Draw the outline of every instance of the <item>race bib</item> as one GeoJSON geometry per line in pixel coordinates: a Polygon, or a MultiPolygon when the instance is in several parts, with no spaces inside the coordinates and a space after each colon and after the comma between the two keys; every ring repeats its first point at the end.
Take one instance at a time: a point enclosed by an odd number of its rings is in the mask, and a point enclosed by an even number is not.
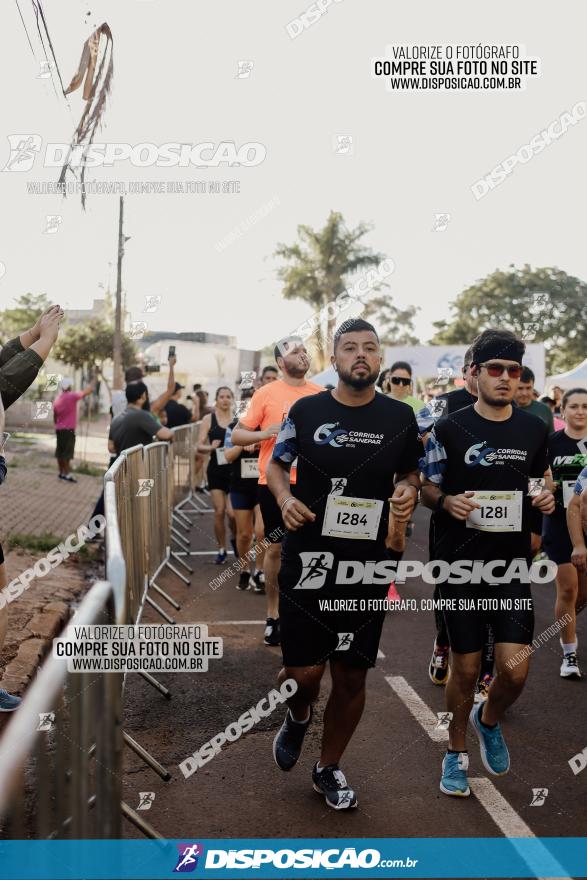
{"type": "Polygon", "coordinates": [[[252,478],[259,479],[259,471],[258,458],[241,458],[240,460],[241,466],[241,478],[252,478]]]}
{"type": "Polygon", "coordinates": [[[219,447],[215,449],[217,464],[220,465],[224,465],[228,464],[224,452],[224,447],[219,447]]]}
{"type": "Polygon", "coordinates": [[[565,509],[568,508],[569,504],[574,493],[574,487],[576,483],[576,480],[566,480],[562,482],[563,504],[565,509]]]}
{"type": "Polygon", "coordinates": [[[467,518],[466,523],[467,527],[489,532],[520,532],[522,524],[523,493],[519,491],[506,492],[502,491],[475,491],[472,499],[479,504],[480,508],[472,511],[467,518]]]}
{"type": "Polygon", "coordinates": [[[327,499],[326,508],[322,530],[323,536],[363,540],[376,540],[383,507],[383,500],[329,495],[327,499]]]}

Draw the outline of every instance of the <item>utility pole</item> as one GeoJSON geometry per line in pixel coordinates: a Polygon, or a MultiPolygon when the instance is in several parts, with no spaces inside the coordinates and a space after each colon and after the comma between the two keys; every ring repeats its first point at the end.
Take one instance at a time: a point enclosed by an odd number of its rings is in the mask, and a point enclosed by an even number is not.
{"type": "Polygon", "coordinates": [[[121,336],[122,328],[121,290],[122,284],[121,278],[122,260],[124,253],[123,218],[123,197],[120,195],[119,221],[118,244],[117,279],[115,313],[114,338],[113,353],[113,389],[118,390],[123,389],[122,360],[122,340],[121,336]]]}

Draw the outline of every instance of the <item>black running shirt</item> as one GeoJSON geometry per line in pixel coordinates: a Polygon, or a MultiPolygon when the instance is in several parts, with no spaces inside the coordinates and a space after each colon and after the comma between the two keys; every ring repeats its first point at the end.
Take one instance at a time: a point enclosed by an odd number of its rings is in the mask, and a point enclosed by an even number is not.
{"type": "Polygon", "coordinates": [[[521,492],[522,506],[521,527],[519,531],[490,532],[468,527],[465,521],[461,521],[442,511],[435,516],[435,557],[450,562],[460,559],[484,560],[530,558],[530,524],[531,500],[527,495],[529,477],[542,477],[548,467],[548,428],[544,422],[518,408],[513,408],[510,418],[505,421],[493,421],[480,416],[472,405],[437,422],[426,444],[426,453],[420,465],[424,476],[437,485],[448,495],[457,495],[469,490],[487,492],[521,492]]]}
{"type": "Polygon", "coordinates": [[[297,457],[297,481],[291,492],[316,514],[316,520],[287,535],[284,546],[284,554],[297,553],[301,550],[319,548],[339,556],[374,559],[384,557],[389,515],[388,498],[394,493],[394,475],[416,471],[423,450],[412,408],[408,405],[378,393],[364,406],[346,406],[337,401],[328,390],[299,400],[292,406],[276,440],[273,458],[289,465],[297,457]],[[367,517],[372,529],[378,516],[369,504],[355,505],[350,499],[377,499],[380,503],[377,529],[373,537],[347,537],[346,529],[351,528],[360,533],[367,517]],[[323,535],[327,502],[333,518],[331,528],[341,532],[336,535],[323,535]],[[330,495],[347,497],[348,502],[329,502],[330,495]]]}
{"type": "Polygon", "coordinates": [[[549,438],[549,460],[553,475],[553,479],[557,485],[555,495],[556,507],[551,519],[566,526],[566,508],[573,492],[574,486],[581,471],[587,464],[587,437],[580,440],[575,440],[569,437],[563,429],[551,434],[549,438]]]}

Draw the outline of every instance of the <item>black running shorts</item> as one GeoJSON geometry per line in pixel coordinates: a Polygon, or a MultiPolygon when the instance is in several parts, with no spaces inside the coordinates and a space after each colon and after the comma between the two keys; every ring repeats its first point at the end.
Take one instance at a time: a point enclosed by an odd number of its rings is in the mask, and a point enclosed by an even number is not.
{"type": "MultiPolygon", "coordinates": [[[[320,608],[318,596],[300,598],[288,592],[281,592],[279,603],[282,654],[284,667],[301,667],[321,665],[333,660],[357,668],[370,668],[375,666],[384,619],[386,610],[358,610],[359,599],[355,600],[357,604],[357,610],[324,610],[320,608]]],[[[367,603],[380,601],[366,599],[367,603]]]]}
{"type": "Polygon", "coordinates": [[[562,520],[553,516],[544,517],[544,523],[542,537],[542,550],[547,553],[548,558],[558,565],[567,564],[571,562],[571,557],[573,548],[565,519],[562,520]]]}
{"type": "Polygon", "coordinates": [[[469,584],[461,585],[440,584],[437,589],[441,599],[454,600],[455,609],[451,608],[443,611],[448,632],[451,650],[457,653],[472,653],[481,651],[485,642],[487,623],[491,626],[495,643],[511,643],[519,645],[527,645],[532,642],[534,629],[534,612],[530,584],[513,583],[495,586],[487,584],[473,585],[469,584]]]}
{"type": "Polygon", "coordinates": [[[279,544],[282,540],[286,533],[286,529],[282,519],[281,512],[273,494],[267,485],[258,484],[258,504],[259,502],[264,527],[265,537],[268,543],[279,544]]]}

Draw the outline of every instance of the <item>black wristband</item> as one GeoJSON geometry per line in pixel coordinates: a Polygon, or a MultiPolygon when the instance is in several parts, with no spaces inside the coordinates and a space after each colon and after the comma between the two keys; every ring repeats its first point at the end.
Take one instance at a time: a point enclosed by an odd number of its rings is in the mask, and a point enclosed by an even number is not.
{"type": "Polygon", "coordinates": [[[444,504],[446,497],[447,496],[443,493],[442,493],[439,498],[436,507],[436,512],[439,512],[443,510],[444,504]]]}

